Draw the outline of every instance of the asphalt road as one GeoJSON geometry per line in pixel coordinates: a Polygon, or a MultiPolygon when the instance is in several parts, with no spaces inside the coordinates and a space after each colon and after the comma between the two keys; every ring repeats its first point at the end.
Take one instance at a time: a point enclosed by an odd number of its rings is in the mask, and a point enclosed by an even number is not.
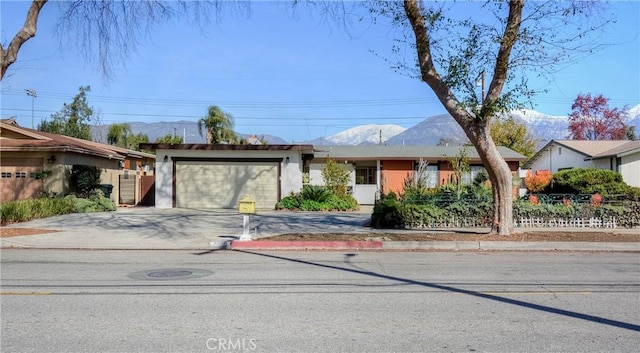
{"type": "Polygon", "coordinates": [[[1,256],[1,352],[404,352],[636,352],[640,343],[640,261],[636,253],[422,253],[268,252],[210,251],[111,251],[3,250],[1,256]]]}

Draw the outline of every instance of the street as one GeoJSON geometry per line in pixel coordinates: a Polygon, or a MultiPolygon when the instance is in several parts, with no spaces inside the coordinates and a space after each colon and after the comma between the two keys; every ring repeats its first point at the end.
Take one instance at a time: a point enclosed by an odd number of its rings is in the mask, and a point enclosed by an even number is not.
{"type": "Polygon", "coordinates": [[[315,252],[167,251],[1,250],[1,352],[421,352],[633,352],[640,344],[640,261],[637,253],[445,252],[315,252]]]}

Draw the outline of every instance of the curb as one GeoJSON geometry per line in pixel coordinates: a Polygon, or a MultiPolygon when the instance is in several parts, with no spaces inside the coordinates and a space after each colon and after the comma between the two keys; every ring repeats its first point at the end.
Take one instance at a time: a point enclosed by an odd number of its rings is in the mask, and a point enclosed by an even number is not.
{"type": "Polygon", "coordinates": [[[323,249],[342,250],[432,250],[467,251],[471,250],[490,251],[615,251],[640,252],[640,243],[633,242],[623,243],[604,242],[600,243],[592,242],[523,242],[501,241],[431,241],[427,242],[411,241],[384,242],[380,241],[252,241],[239,241],[235,240],[230,243],[228,248],[232,250],[241,250],[245,249],[258,250],[319,250],[323,249]]]}
{"type": "Polygon", "coordinates": [[[294,250],[317,249],[383,249],[383,241],[243,241],[233,240],[230,245],[230,249],[234,250],[239,249],[250,249],[254,250],[258,249],[283,250],[294,250]]]}

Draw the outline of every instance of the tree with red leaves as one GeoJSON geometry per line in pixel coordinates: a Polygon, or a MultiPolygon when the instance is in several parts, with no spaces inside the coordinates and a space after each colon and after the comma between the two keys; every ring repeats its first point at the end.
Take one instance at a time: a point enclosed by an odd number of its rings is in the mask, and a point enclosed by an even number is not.
{"type": "Polygon", "coordinates": [[[621,140],[625,139],[628,128],[624,121],[626,114],[626,108],[610,108],[608,102],[610,100],[601,95],[591,97],[591,94],[579,94],[572,105],[572,111],[568,117],[569,123],[569,138],[576,140],[621,140]]]}

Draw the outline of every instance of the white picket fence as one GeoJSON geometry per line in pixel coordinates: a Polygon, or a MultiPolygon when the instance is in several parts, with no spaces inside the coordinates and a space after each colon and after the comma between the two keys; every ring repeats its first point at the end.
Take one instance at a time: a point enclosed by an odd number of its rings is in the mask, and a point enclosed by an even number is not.
{"type": "MultiPolygon", "coordinates": [[[[521,218],[513,220],[515,228],[618,228],[618,226],[616,218],[610,218],[604,219],[591,217],[593,218],[575,218],[571,219],[559,218],[548,219],[542,218],[521,218]]],[[[476,218],[450,218],[442,220],[430,222],[422,226],[410,226],[407,228],[476,228],[489,227],[490,224],[476,218]]]]}
{"type": "Polygon", "coordinates": [[[617,228],[616,217],[605,219],[591,217],[587,219],[581,218],[566,219],[562,218],[547,219],[541,218],[521,218],[515,221],[515,227],[526,228],[617,228]]]}

